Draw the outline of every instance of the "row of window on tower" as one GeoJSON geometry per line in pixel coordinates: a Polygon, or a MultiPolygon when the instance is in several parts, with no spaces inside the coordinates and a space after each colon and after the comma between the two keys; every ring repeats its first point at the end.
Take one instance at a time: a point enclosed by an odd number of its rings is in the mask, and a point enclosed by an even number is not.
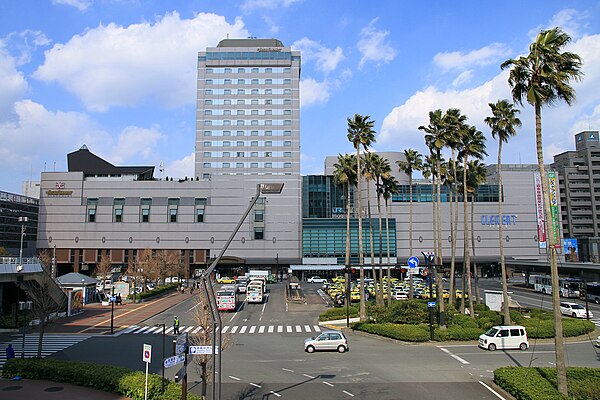
{"type": "MultiPolygon", "coordinates": [[[[138,208],[139,220],[130,222],[137,222],[146,223],[150,222],[150,218],[153,199],[148,198],[139,199],[139,204],[127,204],[138,208]]],[[[173,223],[182,222],[178,221],[180,202],[180,198],[169,198],[167,203],[167,209],[166,222],[173,223]]],[[[114,198],[112,208],[112,222],[119,223],[123,222],[124,209],[126,202],[124,198],[114,198]]],[[[87,222],[93,223],[97,222],[97,218],[99,206],[99,198],[87,198],[87,222]]],[[[207,198],[196,198],[194,203],[195,221],[199,223],[204,222],[204,213],[207,202],[207,198]]],[[[157,214],[158,220],[157,222],[162,222],[157,214]]]]}

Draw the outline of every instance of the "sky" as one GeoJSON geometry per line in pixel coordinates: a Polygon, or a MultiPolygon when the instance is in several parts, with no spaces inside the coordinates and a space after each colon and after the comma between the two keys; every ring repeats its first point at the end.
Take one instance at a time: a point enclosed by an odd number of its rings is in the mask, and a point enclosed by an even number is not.
{"type": "MultiPolygon", "coordinates": [[[[355,114],[368,115],[375,121],[375,151],[427,150],[419,126],[427,124],[429,110],[459,108],[488,139],[486,163],[496,163],[497,145],[483,121],[490,113],[488,103],[511,98],[506,72],[499,69],[502,61],[524,55],[540,30],[559,26],[573,38],[567,49],[583,58],[583,80],[573,83],[578,99],[570,106],[560,103],[542,110],[545,162],[551,162],[554,154],[574,149],[574,134],[587,129],[600,130],[600,1],[469,1],[253,0],[174,0],[166,1],[118,0],[0,0],[0,190],[20,194],[22,180],[39,180],[42,171],[67,171],[66,155],[85,144],[92,152],[116,165],[165,165],[165,176],[193,176],[194,164],[197,52],[216,45],[223,38],[276,38],[302,53],[301,88],[301,174],[322,174],[325,156],[354,152],[347,138],[347,119],[355,114]]],[[[503,149],[503,163],[536,163],[533,109],[526,102],[520,109],[523,126],[503,149]]]]}

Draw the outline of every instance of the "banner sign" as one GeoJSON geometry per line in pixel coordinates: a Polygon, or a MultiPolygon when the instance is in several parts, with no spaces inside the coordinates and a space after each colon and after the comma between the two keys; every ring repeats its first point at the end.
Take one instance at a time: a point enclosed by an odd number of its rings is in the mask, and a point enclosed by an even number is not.
{"type": "Polygon", "coordinates": [[[569,262],[578,262],[578,240],[575,238],[566,238],[563,240],[564,248],[565,260],[569,262]]]}
{"type": "Polygon", "coordinates": [[[554,238],[555,247],[560,248],[560,227],[559,214],[558,199],[557,176],[555,171],[549,171],[548,174],[550,204],[552,223],[552,227],[554,238]]]}
{"type": "Polygon", "coordinates": [[[547,247],[546,236],[546,232],[543,201],[542,187],[541,176],[539,172],[535,172],[534,175],[535,200],[538,234],[538,246],[540,249],[544,249],[547,247]]]}

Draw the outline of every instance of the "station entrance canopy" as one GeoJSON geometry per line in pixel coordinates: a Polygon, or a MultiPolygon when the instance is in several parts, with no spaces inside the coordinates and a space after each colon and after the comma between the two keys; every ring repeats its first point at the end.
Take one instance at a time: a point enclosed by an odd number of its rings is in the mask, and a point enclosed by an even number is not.
{"type": "Polygon", "coordinates": [[[309,264],[305,264],[301,265],[290,265],[290,269],[293,271],[336,271],[345,269],[344,265],[329,265],[309,264]]]}

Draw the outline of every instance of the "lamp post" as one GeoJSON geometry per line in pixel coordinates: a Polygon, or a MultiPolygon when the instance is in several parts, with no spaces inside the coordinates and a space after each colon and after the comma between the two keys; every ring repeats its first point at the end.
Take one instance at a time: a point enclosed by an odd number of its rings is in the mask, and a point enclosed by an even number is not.
{"type": "Polygon", "coordinates": [[[280,194],[284,185],[283,183],[259,183],[256,188],[256,192],[248,207],[219,254],[212,262],[210,266],[202,273],[201,278],[207,298],[212,321],[213,344],[212,355],[217,358],[213,360],[212,383],[212,400],[221,400],[221,379],[222,375],[221,370],[222,340],[221,319],[217,307],[216,299],[211,281],[210,276],[242,225],[259,198],[260,194],[280,194]],[[218,340],[218,354],[216,352],[218,340]]]}
{"type": "Polygon", "coordinates": [[[85,279],[81,279],[82,287],[82,309],[85,310],[86,296],[86,292],[85,279]]]}
{"type": "Polygon", "coordinates": [[[22,332],[22,341],[21,358],[24,359],[25,337],[27,322],[27,310],[33,309],[32,308],[32,301],[20,301],[19,304],[19,309],[24,312],[24,320],[22,332]]]}
{"type": "Polygon", "coordinates": [[[111,306],[111,336],[114,332],[114,305],[115,301],[114,296],[114,285],[112,285],[111,298],[110,296],[111,306]]]}
{"type": "Polygon", "coordinates": [[[18,220],[21,224],[20,246],[19,259],[19,265],[23,266],[22,265],[22,261],[23,245],[23,240],[25,233],[25,223],[28,222],[28,217],[19,217],[18,220]]]}
{"type": "Polygon", "coordinates": [[[162,363],[161,361],[162,367],[162,379],[161,384],[162,392],[164,392],[165,388],[165,379],[164,375],[165,371],[164,363],[165,357],[165,341],[166,325],[165,323],[161,323],[159,324],[155,324],[156,327],[162,326],[162,363]]]}

